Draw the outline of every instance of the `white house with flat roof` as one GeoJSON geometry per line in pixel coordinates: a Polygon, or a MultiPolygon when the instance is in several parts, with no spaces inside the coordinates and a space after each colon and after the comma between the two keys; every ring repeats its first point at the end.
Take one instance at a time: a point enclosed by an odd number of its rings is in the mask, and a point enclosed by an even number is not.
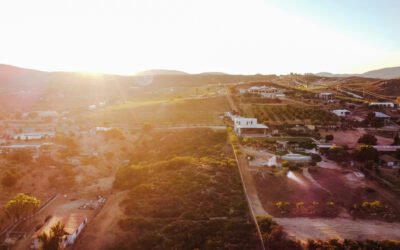
{"type": "Polygon", "coordinates": [[[317,94],[316,93],[316,97],[321,99],[328,100],[332,100],[334,96],[332,93],[328,92],[322,92],[317,94]]]}
{"type": "Polygon", "coordinates": [[[38,118],[55,118],[59,116],[59,113],[56,111],[31,111],[33,112],[29,112],[23,113],[21,117],[24,119],[29,117],[31,115],[36,114],[38,118]]]}
{"type": "Polygon", "coordinates": [[[386,108],[394,108],[395,104],[392,102],[372,102],[368,104],[370,105],[369,106],[375,107],[386,108]]]}
{"type": "Polygon", "coordinates": [[[337,116],[340,117],[345,117],[351,113],[349,110],[343,109],[338,109],[336,110],[332,110],[331,112],[337,116]]]}
{"type": "Polygon", "coordinates": [[[311,157],[311,156],[299,154],[293,153],[289,153],[284,155],[280,158],[283,160],[291,162],[310,162],[312,160],[311,157]]]}
{"type": "Polygon", "coordinates": [[[253,134],[266,135],[268,127],[269,126],[267,126],[263,124],[259,124],[256,118],[248,118],[237,116],[233,118],[234,126],[234,130],[236,134],[240,136],[246,134],[253,134]]]}
{"type": "Polygon", "coordinates": [[[49,138],[54,138],[55,136],[55,132],[51,131],[47,131],[49,132],[35,132],[23,133],[15,134],[13,137],[14,140],[37,140],[49,138]]]}
{"type": "Polygon", "coordinates": [[[374,116],[377,118],[388,119],[392,118],[390,116],[384,113],[380,112],[374,112],[374,116]]]}

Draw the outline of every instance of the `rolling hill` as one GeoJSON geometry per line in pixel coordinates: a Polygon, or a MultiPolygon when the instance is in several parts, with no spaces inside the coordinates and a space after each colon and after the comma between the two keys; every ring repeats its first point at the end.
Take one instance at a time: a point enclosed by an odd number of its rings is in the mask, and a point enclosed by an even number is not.
{"type": "Polygon", "coordinates": [[[387,79],[393,79],[400,78],[400,67],[391,67],[389,68],[385,68],[369,71],[362,74],[335,74],[327,72],[321,72],[316,74],[316,75],[326,77],[347,77],[356,76],[366,78],[387,79]]]}

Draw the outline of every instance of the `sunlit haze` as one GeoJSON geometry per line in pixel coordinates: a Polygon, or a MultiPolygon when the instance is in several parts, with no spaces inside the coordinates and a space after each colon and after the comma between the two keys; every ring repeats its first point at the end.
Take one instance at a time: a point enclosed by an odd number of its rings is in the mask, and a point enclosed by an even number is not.
{"type": "Polygon", "coordinates": [[[0,4],[0,63],[9,64],[49,71],[81,71],[129,74],[148,69],[174,69],[194,73],[210,71],[218,71],[236,74],[275,73],[279,74],[293,72],[301,73],[326,71],[341,73],[358,73],[374,69],[400,65],[400,54],[398,46],[400,38],[396,28],[400,22],[400,16],[394,12],[400,9],[399,1],[335,1],[335,5],[327,1],[270,1],[254,0],[250,1],[224,0],[217,1],[169,0],[136,1],[76,0],[65,1],[43,0],[3,0],[0,4]],[[377,25],[383,19],[387,20],[384,26],[377,25]]]}

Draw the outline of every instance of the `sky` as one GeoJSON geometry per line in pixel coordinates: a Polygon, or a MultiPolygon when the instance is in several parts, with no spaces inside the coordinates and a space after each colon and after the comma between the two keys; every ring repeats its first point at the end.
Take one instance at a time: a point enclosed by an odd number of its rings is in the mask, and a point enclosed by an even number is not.
{"type": "Polygon", "coordinates": [[[0,0],[0,63],[49,71],[75,71],[129,74],[148,69],[172,69],[185,71],[190,73],[209,72],[223,72],[235,74],[275,74],[321,72],[346,73],[359,73],[378,68],[400,66],[400,34],[398,26],[400,22],[400,0],[337,0],[333,1],[297,0],[104,0],[0,0]]]}

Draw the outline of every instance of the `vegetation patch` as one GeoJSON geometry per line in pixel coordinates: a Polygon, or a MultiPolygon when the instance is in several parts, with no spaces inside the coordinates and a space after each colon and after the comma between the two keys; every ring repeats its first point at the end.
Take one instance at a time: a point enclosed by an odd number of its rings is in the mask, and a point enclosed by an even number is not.
{"type": "Polygon", "coordinates": [[[152,150],[144,150],[139,154],[133,156],[134,165],[122,168],[118,172],[114,183],[114,187],[121,190],[129,190],[127,197],[121,204],[124,209],[126,217],[118,222],[121,229],[132,235],[129,241],[118,245],[121,249],[255,249],[259,244],[255,228],[249,217],[247,203],[245,199],[236,163],[232,157],[232,152],[227,143],[227,132],[216,132],[209,130],[189,130],[184,132],[172,132],[161,135],[157,133],[152,133],[141,139],[138,145],[151,145],[152,150]]]}

